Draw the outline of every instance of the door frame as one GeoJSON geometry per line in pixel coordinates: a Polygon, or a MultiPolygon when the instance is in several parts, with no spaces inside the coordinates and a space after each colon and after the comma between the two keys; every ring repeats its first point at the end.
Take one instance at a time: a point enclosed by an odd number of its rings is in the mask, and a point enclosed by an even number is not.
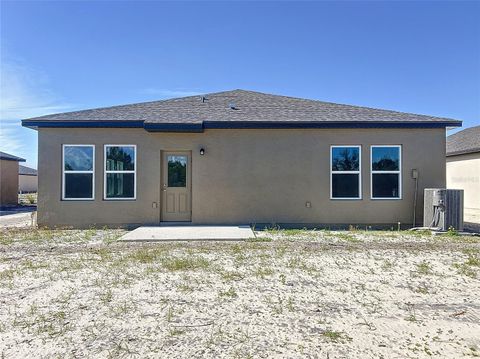
{"type": "Polygon", "coordinates": [[[160,223],[173,223],[177,222],[188,223],[192,221],[192,195],[193,197],[192,188],[192,150],[160,150],[160,179],[159,183],[160,187],[160,203],[159,207],[160,213],[160,223]],[[186,188],[189,193],[189,197],[190,219],[188,220],[177,221],[165,220],[164,217],[164,201],[166,200],[164,192],[164,182],[167,178],[168,174],[168,169],[166,159],[168,155],[187,155],[187,184],[186,188]]]}

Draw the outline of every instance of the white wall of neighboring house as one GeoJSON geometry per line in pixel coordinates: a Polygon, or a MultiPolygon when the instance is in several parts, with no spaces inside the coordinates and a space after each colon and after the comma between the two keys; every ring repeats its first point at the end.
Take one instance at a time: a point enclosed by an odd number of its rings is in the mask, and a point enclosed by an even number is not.
{"type": "Polygon", "coordinates": [[[447,188],[452,189],[464,189],[464,218],[465,222],[480,223],[480,152],[473,153],[451,156],[447,156],[447,188]]]}
{"type": "Polygon", "coordinates": [[[30,175],[19,175],[19,193],[37,192],[38,186],[38,176],[30,175]]]}

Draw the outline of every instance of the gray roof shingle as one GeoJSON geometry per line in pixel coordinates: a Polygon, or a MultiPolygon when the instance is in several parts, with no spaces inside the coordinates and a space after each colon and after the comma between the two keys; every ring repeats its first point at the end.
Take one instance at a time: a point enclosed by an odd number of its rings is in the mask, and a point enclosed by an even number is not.
{"type": "Polygon", "coordinates": [[[36,176],[37,176],[37,170],[32,168],[21,165],[19,165],[19,175],[36,176]]]}
{"type": "Polygon", "coordinates": [[[21,162],[25,162],[26,160],[22,158],[16,156],[3,152],[0,151],[0,159],[3,160],[14,161],[21,162]]]}
{"type": "Polygon", "coordinates": [[[254,122],[280,123],[285,122],[328,122],[333,123],[340,122],[345,123],[358,122],[425,123],[448,123],[455,126],[461,126],[461,121],[445,118],[414,114],[356,106],[346,105],[313,100],[290,97],[243,90],[229,91],[157,101],[63,113],[50,115],[24,120],[24,125],[29,126],[28,121],[68,122],[89,121],[141,121],[145,124],[181,124],[188,125],[201,124],[205,122],[254,122]]]}
{"type": "Polygon", "coordinates": [[[480,152],[480,124],[479,126],[471,127],[458,132],[447,137],[447,156],[451,156],[456,155],[476,152],[480,152]]]}

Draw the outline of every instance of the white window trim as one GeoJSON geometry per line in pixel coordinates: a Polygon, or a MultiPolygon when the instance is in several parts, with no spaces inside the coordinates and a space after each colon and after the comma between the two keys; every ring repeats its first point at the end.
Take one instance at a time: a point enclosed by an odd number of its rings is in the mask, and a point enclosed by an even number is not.
{"type": "Polygon", "coordinates": [[[401,200],[402,198],[402,145],[371,145],[370,148],[370,200],[401,200]],[[383,171],[373,170],[373,149],[378,147],[383,148],[399,148],[399,170],[395,171],[383,171]],[[373,197],[373,174],[398,174],[399,188],[399,193],[398,197],[373,197]]]}
{"type": "Polygon", "coordinates": [[[104,159],[103,163],[104,181],[104,190],[103,199],[107,201],[124,200],[122,201],[131,200],[136,200],[137,190],[137,145],[133,144],[104,144],[104,159]],[[107,198],[107,173],[134,173],[134,197],[123,197],[107,198]],[[133,147],[135,156],[134,157],[134,170],[106,170],[107,152],[107,147],[133,147]]]}
{"type": "Polygon", "coordinates": [[[331,145],[330,148],[330,160],[329,158],[330,163],[329,168],[330,166],[330,200],[362,200],[362,177],[361,173],[362,169],[362,145],[351,145],[345,144],[347,145],[331,145]],[[349,147],[358,148],[359,152],[359,171],[333,171],[332,168],[333,148],[342,148],[344,147],[349,147]],[[358,197],[333,197],[333,174],[358,174],[359,178],[359,187],[358,191],[359,195],[358,197]]]}
{"type": "Polygon", "coordinates": [[[91,144],[62,144],[62,201],[91,201],[95,199],[95,145],[91,144]],[[65,198],[65,177],[66,173],[83,173],[87,174],[92,173],[92,198],[65,198]],[[93,150],[92,155],[93,156],[92,169],[87,171],[85,170],[81,171],[77,170],[69,171],[71,170],[65,170],[65,147],[92,147],[93,150]]]}

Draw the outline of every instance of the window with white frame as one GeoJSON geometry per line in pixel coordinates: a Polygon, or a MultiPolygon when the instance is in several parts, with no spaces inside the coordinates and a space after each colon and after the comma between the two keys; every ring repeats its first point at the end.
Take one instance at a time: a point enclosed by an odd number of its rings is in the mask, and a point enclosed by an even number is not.
{"type": "Polygon", "coordinates": [[[105,160],[104,165],[105,172],[104,181],[104,198],[107,199],[117,200],[124,199],[136,199],[136,145],[105,145],[105,151],[104,156],[105,160]]]}
{"type": "Polygon", "coordinates": [[[62,151],[63,163],[62,167],[63,171],[62,180],[62,200],[94,200],[94,158],[95,149],[94,145],[76,145],[62,145],[62,151]]]}
{"type": "Polygon", "coordinates": [[[371,199],[401,199],[401,146],[397,145],[376,145],[371,147],[371,199]]]}
{"type": "Polygon", "coordinates": [[[341,145],[343,146],[331,146],[330,166],[331,178],[330,194],[332,199],[361,199],[361,146],[341,145]]]}

